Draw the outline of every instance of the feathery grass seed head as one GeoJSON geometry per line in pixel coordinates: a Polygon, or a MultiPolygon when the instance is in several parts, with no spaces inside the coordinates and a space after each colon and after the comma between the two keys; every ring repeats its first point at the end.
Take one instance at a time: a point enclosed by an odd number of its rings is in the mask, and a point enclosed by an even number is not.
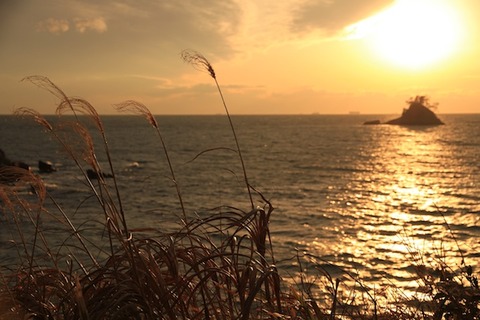
{"type": "Polygon", "coordinates": [[[15,109],[14,114],[19,116],[32,117],[34,120],[36,122],[51,132],[53,129],[52,125],[42,116],[36,111],[32,109],[23,107],[15,109]]]}
{"type": "Polygon", "coordinates": [[[80,98],[71,98],[63,99],[60,103],[56,110],[57,115],[61,115],[67,112],[71,111],[75,114],[79,112],[90,116],[93,122],[101,133],[105,132],[101,119],[96,110],[87,100],[80,98]]]}
{"type": "Polygon", "coordinates": [[[133,100],[129,100],[122,102],[115,105],[114,106],[115,109],[120,112],[134,112],[132,113],[143,115],[152,126],[158,129],[159,127],[157,122],[155,118],[149,109],[143,104],[139,102],[133,100]]]}
{"type": "Polygon", "coordinates": [[[63,146],[65,147],[67,152],[72,158],[81,159],[83,160],[93,168],[97,168],[94,144],[93,139],[88,130],[85,126],[78,122],[62,122],[58,127],[58,136],[62,141],[63,146]]]}
{"type": "Polygon", "coordinates": [[[44,76],[35,75],[31,76],[27,76],[20,81],[28,81],[39,87],[44,89],[48,91],[57,97],[62,100],[66,98],[66,94],[49,79],[44,76]]]}
{"type": "Polygon", "coordinates": [[[211,64],[210,63],[203,55],[196,51],[192,50],[184,50],[181,54],[182,59],[187,63],[191,64],[193,67],[201,71],[207,71],[213,79],[216,79],[216,75],[214,70],[211,64]]]}

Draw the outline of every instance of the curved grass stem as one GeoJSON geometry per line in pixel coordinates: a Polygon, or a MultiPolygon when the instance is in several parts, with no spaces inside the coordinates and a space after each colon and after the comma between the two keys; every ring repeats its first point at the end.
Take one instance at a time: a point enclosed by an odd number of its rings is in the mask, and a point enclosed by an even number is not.
{"type": "Polygon", "coordinates": [[[201,54],[195,51],[191,50],[184,50],[181,54],[183,60],[191,65],[195,68],[201,71],[207,71],[214,81],[222,101],[232,132],[238,153],[242,168],[244,180],[247,190],[252,209],[254,209],[254,204],[245,164],[240,146],[239,141],[236,134],[235,127],[232,120],[222,91],[218,81],[213,67],[207,59],[201,54]]]}

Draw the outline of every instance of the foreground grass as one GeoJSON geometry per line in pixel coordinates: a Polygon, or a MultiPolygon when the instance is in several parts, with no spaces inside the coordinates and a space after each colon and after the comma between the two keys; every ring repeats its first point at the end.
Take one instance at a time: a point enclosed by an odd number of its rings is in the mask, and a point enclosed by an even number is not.
{"type": "Polygon", "coordinates": [[[174,213],[182,221],[177,231],[168,233],[157,229],[154,236],[131,230],[123,204],[104,126],[94,107],[86,100],[68,96],[47,78],[36,76],[25,79],[47,90],[60,99],[56,114],[86,114],[102,138],[102,146],[95,146],[87,127],[78,117],[74,122],[62,121],[54,125],[32,109],[18,109],[17,114],[31,117],[51,135],[75,163],[98,206],[98,212],[103,215],[102,224],[106,245],[100,246],[84,235],[80,227],[73,224],[67,212],[48,193],[42,180],[30,171],[12,167],[0,167],[0,176],[11,183],[0,184],[0,212],[19,237],[12,250],[18,251],[18,264],[2,268],[0,276],[0,319],[435,319],[478,319],[480,294],[477,279],[472,269],[463,263],[460,271],[454,271],[440,259],[435,266],[418,265],[418,279],[422,290],[417,296],[404,298],[400,295],[380,297],[353,275],[349,281],[355,283],[354,290],[345,279],[333,279],[325,270],[317,269],[313,280],[304,272],[306,264],[315,267],[314,257],[304,254],[297,256],[298,273],[294,275],[284,274],[278,270],[270,234],[270,218],[274,210],[273,205],[250,185],[238,139],[213,68],[203,56],[187,50],[183,55],[184,60],[206,71],[215,81],[230,124],[243,170],[243,178],[249,203],[248,208],[222,207],[207,217],[189,216],[183,205],[182,194],[159,125],[146,106],[134,101],[127,101],[116,106],[119,111],[135,112],[145,117],[159,139],[178,198],[179,212],[174,213]],[[42,223],[47,215],[68,230],[65,237],[72,241],[52,244],[42,223]],[[98,160],[99,151],[106,155],[108,171],[112,173],[112,180],[101,175],[104,170],[98,160]],[[28,186],[36,197],[19,192],[21,185],[28,186]],[[93,169],[99,178],[94,180],[85,168],[93,169]],[[46,209],[46,202],[54,204],[55,212],[46,209]]]}

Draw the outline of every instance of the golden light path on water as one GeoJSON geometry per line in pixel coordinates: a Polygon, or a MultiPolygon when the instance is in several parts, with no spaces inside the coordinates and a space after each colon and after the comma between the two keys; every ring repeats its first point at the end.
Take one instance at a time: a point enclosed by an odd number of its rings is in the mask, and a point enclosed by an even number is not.
{"type": "MultiPolygon", "coordinates": [[[[442,262],[454,269],[477,264],[474,260],[467,258],[459,251],[477,247],[477,240],[467,237],[461,240],[461,249],[456,239],[461,236],[451,230],[451,224],[458,224],[466,226],[476,226],[479,220],[474,215],[463,212],[453,212],[449,208],[458,208],[460,203],[452,203],[451,194],[455,193],[444,180],[455,179],[456,174],[452,167],[462,166],[462,163],[453,163],[462,159],[441,138],[434,129],[420,128],[389,127],[385,130],[397,131],[387,137],[398,137],[391,140],[378,139],[378,144],[374,149],[366,151],[374,161],[373,175],[353,178],[349,189],[354,191],[345,194],[345,198],[332,200],[331,205],[336,206],[342,202],[346,203],[344,224],[331,226],[325,229],[339,235],[337,244],[325,243],[324,239],[318,239],[306,245],[309,250],[316,252],[334,252],[342,255],[342,259],[337,260],[337,267],[348,269],[364,281],[380,287],[391,284],[396,288],[401,287],[403,295],[413,294],[421,284],[415,274],[421,268],[432,271],[442,262]],[[354,211],[355,219],[347,219],[354,211]]],[[[336,267],[328,270],[334,276],[345,277],[336,267]]],[[[367,164],[358,164],[362,168],[367,164]]]]}

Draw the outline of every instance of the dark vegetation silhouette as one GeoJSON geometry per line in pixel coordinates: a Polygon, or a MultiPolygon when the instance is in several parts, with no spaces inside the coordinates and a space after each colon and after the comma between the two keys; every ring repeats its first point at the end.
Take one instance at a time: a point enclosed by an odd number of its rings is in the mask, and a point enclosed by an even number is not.
{"type": "MultiPolygon", "coordinates": [[[[385,124],[395,125],[412,126],[430,126],[441,125],[445,124],[437,117],[433,110],[437,110],[438,103],[431,103],[429,96],[416,96],[411,98],[406,101],[408,108],[404,108],[401,116],[397,118],[385,122],[385,124]]],[[[366,125],[376,125],[381,124],[381,120],[370,120],[363,123],[366,125]]]]}
{"type": "Polygon", "coordinates": [[[438,104],[431,103],[429,97],[425,96],[417,96],[406,101],[409,107],[404,109],[400,117],[386,122],[387,124],[410,125],[440,125],[444,124],[435,114],[433,110],[437,110],[438,104]]]}
{"type": "Polygon", "coordinates": [[[208,73],[214,80],[227,116],[242,167],[248,202],[247,208],[219,207],[207,217],[189,216],[184,208],[180,186],[176,180],[174,163],[170,161],[167,144],[160,131],[160,125],[145,105],[135,101],[127,101],[116,105],[117,110],[133,112],[145,117],[159,139],[179,202],[179,212],[171,212],[182,221],[177,231],[168,233],[158,227],[140,231],[130,229],[115,171],[114,160],[110,156],[108,139],[100,116],[89,102],[80,98],[70,97],[46,77],[32,76],[24,79],[54,94],[60,100],[56,112],[61,121],[53,125],[33,109],[17,108],[16,115],[30,117],[50,134],[77,167],[97,204],[98,213],[104,217],[99,228],[103,232],[106,245],[102,246],[82,232],[82,226],[74,225],[68,212],[49,193],[40,177],[29,171],[7,166],[0,167],[0,175],[17,172],[16,186],[0,184],[0,214],[17,234],[19,239],[12,248],[18,254],[18,264],[2,267],[0,275],[0,319],[263,319],[478,319],[480,294],[477,278],[472,268],[463,261],[461,270],[454,270],[439,257],[434,265],[428,265],[413,252],[411,258],[418,271],[419,294],[412,297],[402,297],[401,292],[393,302],[352,274],[342,278],[333,278],[322,266],[321,259],[310,254],[298,252],[294,260],[298,266],[297,274],[283,273],[278,269],[274,252],[275,246],[270,236],[270,219],[274,211],[273,204],[249,183],[247,172],[235,129],[213,67],[204,56],[188,49],[181,54],[184,61],[208,73]],[[71,240],[56,244],[49,241],[49,230],[42,227],[44,219],[54,220],[66,230],[65,237],[71,240]],[[80,115],[86,116],[102,139],[100,146],[94,145],[91,133],[80,115]],[[107,165],[104,169],[96,157],[101,151],[106,155],[107,165]],[[33,196],[18,192],[23,184],[33,189],[33,196]],[[52,203],[56,210],[45,210],[46,202],[52,203]],[[74,120],[63,118],[63,114],[74,114],[74,120]],[[142,231],[154,231],[153,236],[142,231]],[[103,172],[111,174],[108,180],[103,172]]]}

